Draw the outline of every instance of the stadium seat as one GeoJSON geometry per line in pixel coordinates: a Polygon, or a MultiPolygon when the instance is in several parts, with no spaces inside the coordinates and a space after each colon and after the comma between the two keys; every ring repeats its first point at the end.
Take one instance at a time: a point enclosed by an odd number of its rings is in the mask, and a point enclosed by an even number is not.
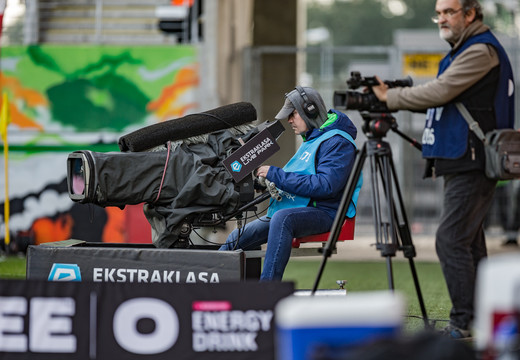
{"type": "MultiPolygon", "coordinates": [[[[320,233],[322,234],[311,235],[299,238],[293,238],[292,245],[293,248],[299,248],[301,243],[306,243],[327,242],[330,232],[320,233]]],[[[353,218],[346,218],[343,224],[337,241],[354,240],[355,217],[353,218]]]]}

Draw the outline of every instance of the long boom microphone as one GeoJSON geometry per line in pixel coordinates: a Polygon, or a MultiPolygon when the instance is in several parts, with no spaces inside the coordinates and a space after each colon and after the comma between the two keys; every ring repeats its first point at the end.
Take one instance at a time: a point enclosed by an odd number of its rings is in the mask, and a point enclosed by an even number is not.
{"type": "Polygon", "coordinates": [[[128,151],[135,152],[143,151],[160,145],[170,141],[180,140],[229,128],[245,124],[256,120],[257,115],[255,107],[251,103],[245,102],[239,102],[220,107],[200,113],[192,114],[145,127],[120,137],[118,142],[120,150],[124,152],[128,151]]]}

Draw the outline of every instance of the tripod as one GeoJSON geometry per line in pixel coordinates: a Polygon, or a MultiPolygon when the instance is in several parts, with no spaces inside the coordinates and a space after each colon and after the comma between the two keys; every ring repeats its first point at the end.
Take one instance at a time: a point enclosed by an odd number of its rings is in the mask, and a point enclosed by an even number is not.
{"type": "Polygon", "coordinates": [[[328,239],[323,251],[323,256],[319,271],[312,290],[312,295],[316,290],[328,257],[330,257],[336,245],[346,212],[351,201],[355,187],[361,175],[365,160],[369,160],[370,177],[372,194],[371,198],[374,218],[376,242],[376,247],[386,259],[388,284],[390,289],[394,290],[393,272],[391,258],[395,255],[397,250],[403,251],[404,256],[408,259],[425,327],[430,327],[413,259],[416,255],[415,248],[412,242],[411,234],[394,166],[390,145],[382,139],[390,129],[403,137],[413,145],[420,150],[421,145],[398,130],[395,118],[387,113],[361,113],[365,122],[363,128],[367,138],[356,158],[353,169],[349,177],[328,239]],[[380,186],[383,190],[383,199],[379,194],[378,190],[380,186]],[[382,201],[386,202],[382,207],[382,201]]]}

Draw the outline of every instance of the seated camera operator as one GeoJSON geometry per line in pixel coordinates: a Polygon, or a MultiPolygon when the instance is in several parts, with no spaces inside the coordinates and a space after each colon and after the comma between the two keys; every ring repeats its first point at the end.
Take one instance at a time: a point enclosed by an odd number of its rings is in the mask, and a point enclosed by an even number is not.
{"type": "Polygon", "coordinates": [[[498,41],[483,22],[481,5],[475,0],[437,0],[435,10],[437,15],[431,19],[438,24],[440,37],[450,44],[451,50],[440,63],[437,78],[420,86],[390,89],[379,79],[380,85],[371,88],[379,100],[385,102],[389,109],[428,110],[422,144],[423,157],[427,160],[426,177],[444,176],[444,193],[442,214],[436,236],[436,248],[452,303],[450,322],[443,334],[453,338],[470,337],[470,328],[474,313],[474,297],[476,273],[479,261],[487,255],[483,223],[492,202],[496,182],[486,177],[484,167],[485,157],[482,143],[469,128],[465,120],[455,106],[455,102],[462,102],[485,132],[498,128],[510,128],[514,126],[513,74],[507,55],[498,41]]]}
{"type": "MultiPolygon", "coordinates": [[[[330,231],[345,187],[355,159],[356,147],[354,140],[357,134],[357,128],[345,114],[331,110],[327,111],[321,96],[314,88],[297,86],[294,90],[288,93],[283,107],[275,117],[278,121],[287,118],[296,135],[303,137],[303,143],[295,154],[283,168],[265,165],[259,167],[256,171],[256,175],[275,184],[280,191],[281,201],[271,200],[267,215],[246,225],[241,229],[234,230],[219,250],[231,250],[235,249],[252,250],[267,242],[265,259],[260,280],[281,280],[291,252],[293,238],[322,233],[330,231]]],[[[361,184],[360,180],[347,213],[348,218],[355,216],[355,205],[361,184]]]]}

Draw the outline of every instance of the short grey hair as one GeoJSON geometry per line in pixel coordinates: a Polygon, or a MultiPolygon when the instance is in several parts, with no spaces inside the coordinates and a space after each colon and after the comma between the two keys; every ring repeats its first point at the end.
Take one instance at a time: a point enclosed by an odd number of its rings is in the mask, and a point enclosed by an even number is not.
{"type": "Polygon", "coordinates": [[[467,12],[472,9],[475,9],[475,20],[483,20],[483,13],[482,8],[480,4],[477,0],[459,0],[460,3],[465,12],[467,12]]]}

